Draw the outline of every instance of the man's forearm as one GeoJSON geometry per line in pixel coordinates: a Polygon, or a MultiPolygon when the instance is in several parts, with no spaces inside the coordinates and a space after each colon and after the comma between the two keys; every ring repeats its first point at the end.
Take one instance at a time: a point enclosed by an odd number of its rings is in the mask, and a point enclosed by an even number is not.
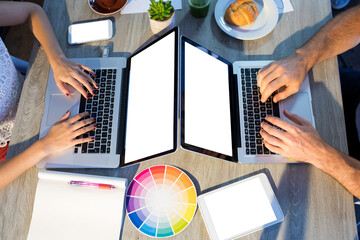
{"type": "Polygon", "coordinates": [[[353,158],[329,146],[327,152],[323,156],[322,160],[317,163],[314,163],[315,166],[319,168],[333,177],[347,189],[351,193],[358,198],[360,198],[360,161],[353,158]]]}
{"type": "Polygon", "coordinates": [[[305,61],[307,66],[307,70],[309,70],[316,64],[328,58],[335,56],[344,52],[352,48],[357,45],[360,41],[360,5],[359,5],[340,14],[331,20],[326,24],[303,46],[296,50],[295,54],[299,54],[303,57],[305,61]]]}

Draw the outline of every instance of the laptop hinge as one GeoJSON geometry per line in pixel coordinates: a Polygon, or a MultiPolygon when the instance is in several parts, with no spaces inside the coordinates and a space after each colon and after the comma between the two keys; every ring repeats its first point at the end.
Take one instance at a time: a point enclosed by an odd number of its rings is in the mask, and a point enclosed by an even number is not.
{"type": "Polygon", "coordinates": [[[238,86],[239,88],[238,83],[237,74],[234,74],[233,71],[232,66],[230,66],[229,73],[230,83],[229,81],[230,93],[230,98],[231,118],[232,132],[233,152],[234,160],[234,161],[238,162],[237,155],[237,148],[241,147],[240,123],[239,104],[238,93],[239,95],[238,86]]]}
{"type": "MultiPolygon", "coordinates": [[[[122,155],[124,154],[126,125],[126,121],[127,103],[128,83],[128,72],[127,68],[123,68],[122,71],[122,82],[120,92],[119,117],[118,115],[119,123],[117,133],[118,133],[117,140],[117,146],[116,153],[122,155]]],[[[124,156],[119,156],[122,157],[124,156]]]]}

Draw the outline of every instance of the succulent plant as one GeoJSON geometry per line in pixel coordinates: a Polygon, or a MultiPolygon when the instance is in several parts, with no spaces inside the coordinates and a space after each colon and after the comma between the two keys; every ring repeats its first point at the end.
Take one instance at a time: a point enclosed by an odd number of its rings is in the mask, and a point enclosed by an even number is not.
{"type": "Polygon", "coordinates": [[[166,20],[170,18],[174,10],[173,11],[173,6],[171,5],[171,1],[168,1],[164,2],[163,0],[159,0],[157,3],[155,0],[151,0],[150,7],[151,8],[147,11],[150,13],[150,19],[154,20],[158,20],[162,21],[166,20]]]}

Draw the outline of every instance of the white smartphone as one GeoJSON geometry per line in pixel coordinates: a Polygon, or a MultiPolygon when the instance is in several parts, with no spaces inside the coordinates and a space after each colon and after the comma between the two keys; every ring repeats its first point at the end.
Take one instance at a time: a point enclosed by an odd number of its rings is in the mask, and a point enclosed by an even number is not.
{"type": "Polygon", "coordinates": [[[105,40],[111,39],[113,35],[113,28],[112,21],[108,19],[106,20],[102,20],[83,23],[78,23],[70,25],[68,29],[68,40],[69,44],[79,44],[89,42],[105,40]]]}

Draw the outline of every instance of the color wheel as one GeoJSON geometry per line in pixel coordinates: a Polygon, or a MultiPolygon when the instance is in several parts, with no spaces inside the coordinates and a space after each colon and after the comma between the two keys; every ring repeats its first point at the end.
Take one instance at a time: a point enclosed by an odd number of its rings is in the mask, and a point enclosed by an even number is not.
{"type": "Polygon", "coordinates": [[[185,173],[176,167],[165,165],[160,165],[148,168],[141,172],[133,179],[128,188],[126,196],[126,210],[131,221],[136,228],[141,232],[152,237],[170,237],[182,231],[191,221],[195,213],[197,204],[197,197],[196,190],[192,181],[185,173]]]}

